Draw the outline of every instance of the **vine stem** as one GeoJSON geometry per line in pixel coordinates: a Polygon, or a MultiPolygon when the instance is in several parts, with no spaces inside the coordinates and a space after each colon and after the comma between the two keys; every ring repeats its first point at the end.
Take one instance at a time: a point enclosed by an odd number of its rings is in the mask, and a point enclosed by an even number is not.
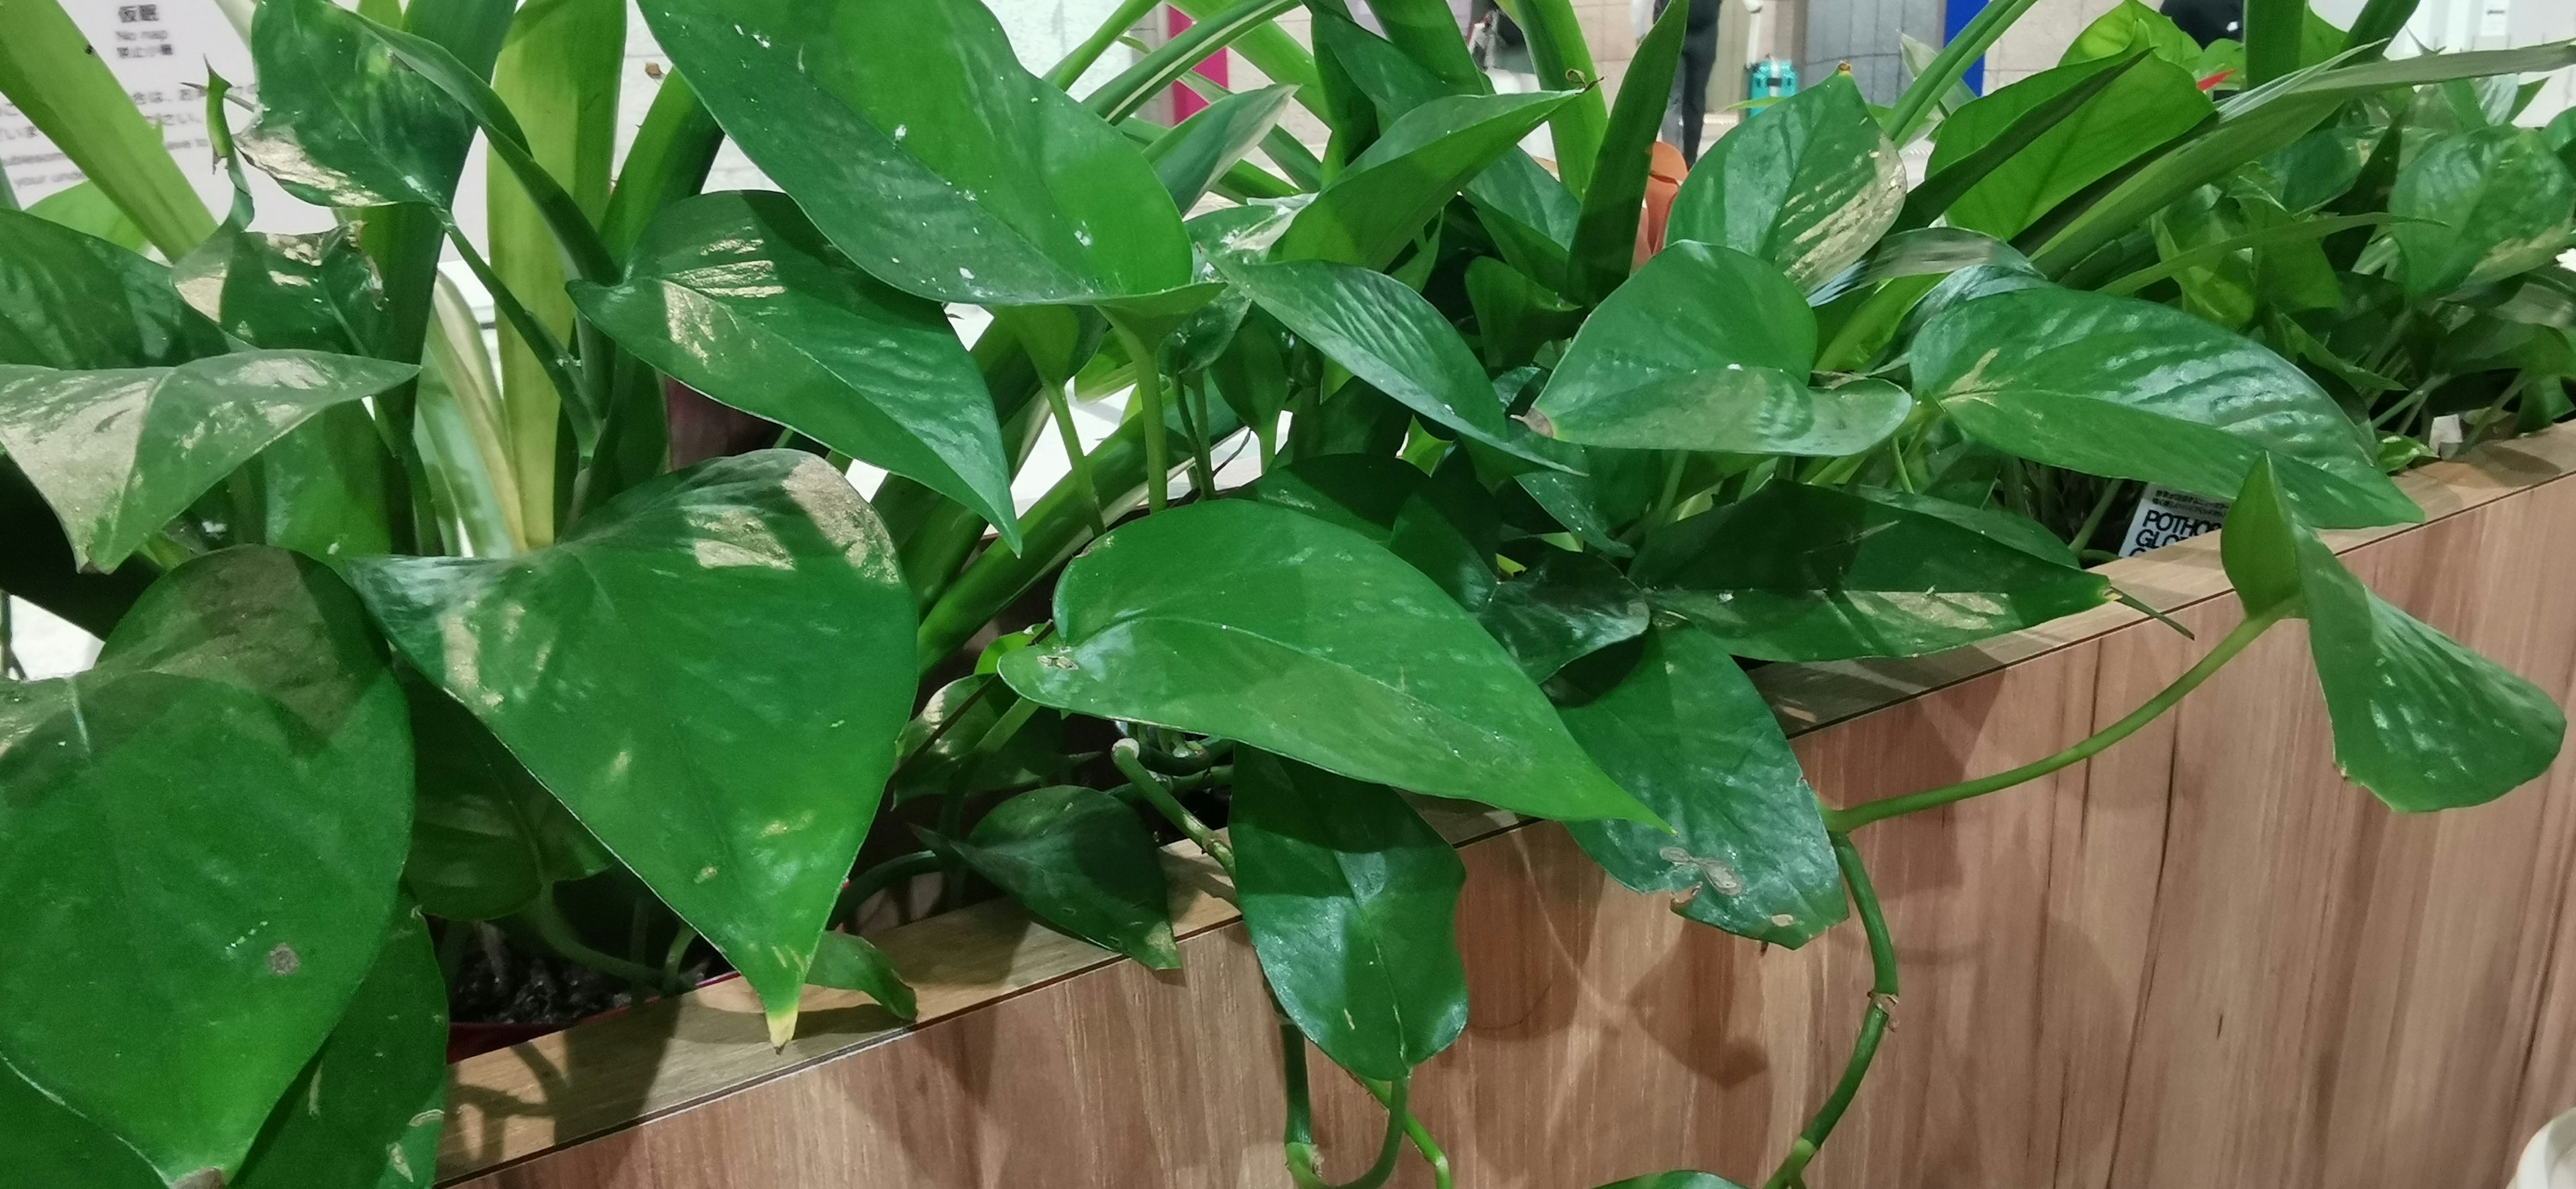
{"type": "Polygon", "coordinates": [[[2246,619],[2224,637],[2204,657],[2170,685],[2117,722],[2055,754],[2006,771],[1934,789],[1875,800],[1846,808],[1825,808],[1824,817],[1829,832],[1845,833],[1876,821],[1962,801],[2029,781],[2090,758],[2153,721],[2208,679],[2268,629],[2295,609],[2295,602],[2284,602],[2246,619]]]}
{"type": "Polygon", "coordinates": [[[1804,1169],[1818,1153],[1847,1110],[1870,1069],[1891,1020],[1891,1009],[1899,993],[1898,969],[1892,943],[1875,890],[1848,834],[1834,831],[1828,837],[1868,941],[1874,981],[1860,1032],[1840,1079],[1826,1101],[1820,1105],[1762,1189],[1787,1189],[1801,1184],[1804,1169]]]}
{"type": "MultiPolygon", "coordinates": [[[[1316,1166],[1304,1036],[1284,1016],[1279,1023],[1286,1108],[1283,1142],[1286,1165],[1298,1189],[1375,1189],[1391,1177],[1405,1141],[1410,1115],[1406,1108],[1409,1078],[1393,1082],[1380,1100],[1388,1104],[1388,1123],[1378,1157],[1370,1169],[1355,1180],[1337,1185],[1325,1179],[1316,1166]]],[[[1376,1095],[1379,1087],[1364,1079],[1359,1080],[1376,1095]]]]}
{"type": "Polygon", "coordinates": [[[1154,807],[1220,865],[1230,881],[1235,876],[1235,860],[1230,845],[1181,804],[1163,781],[1143,764],[1141,743],[1132,738],[1121,738],[1111,748],[1111,761],[1154,807]]]}
{"type": "Polygon", "coordinates": [[[1396,1093],[1397,1083],[1383,1083],[1367,1079],[1356,1079],[1395,1116],[1401,1115],[1408,1139],[1431,1167],[1436,1189],[1453,1189],[1453,1174],[1449,1160],[1442,1149],[1396,1093]]]}
{"type": "Polygon", "coordinates": [[[1167,505],[1170,468],[1159,362],[1154,351],[1119,318],[1111,317],[1110,323],[1135,365],[1135,396],[1140,406],[1138,416],[1143,419],[1146,489],[1149,514],[1163,511],[1167,505]]]}

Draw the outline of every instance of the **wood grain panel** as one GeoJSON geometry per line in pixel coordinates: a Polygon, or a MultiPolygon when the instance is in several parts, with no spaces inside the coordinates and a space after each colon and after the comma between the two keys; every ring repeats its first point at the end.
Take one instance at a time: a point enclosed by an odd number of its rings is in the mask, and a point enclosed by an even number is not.
{"type": "MultiPolygon", "coordinates": [[[[2576,1101],[2576,760],[2492,806],[2431,816],[2396,816],[2333,772],[2328,725],[2295,622],[2276,630],[2170,715],[2105,754],[2035,785],[1870,828],[1860,836],[1896,937],[1905,988],[1876,1072],[1807,1180],[1818,1189],[1993,1186],[2365,1189],[2497,1184],[2524,1135],[2576,1101]]],[[[916,1186],[1282,1189],[1276,1029],[1224,889],[1192,854],[1174,854],[1185,970],[1157,974],[1043,930],[995,904],[897,929],[880,940],[921,988],[926,1022],[906,1029],[850,998],[814,991],[807,1024],[785,1054],[768,1051],[748,997],[723,987],[460,1065],[443,1179],[483,1189],[887,1189],[916,1186]]],[[[1559,828],[1462,810],[1434,814],[1468,864],[1459,935],[1474,995],[1466,1035],[1418,1074],[1414,1099],[1469,1189],[1579,1189],[1669,1167],[1699,1167],[1757,1183],[1839,1071],[1865,1002],[1869,966],[1856,929],[1839,929],[1796,953],[1730,939],[1607,882],[1559,828]]],[[[2112,578],[2194,631],[2197,642],[2117,607],[1939,659],[1766,669],[1761,675],[1819,792],[1843,802],[1931,786],[2038,758],[2112,721],[2176,676],[2239,617],[2207,538],[2106,568],[2112,578]]],[[[2576,437],[2562,430],[2408,478],[2431,524],[2334,537],[2349,563],[2384,596],[2568,699],[2576,696],[2576,481],[2576,437]]],[[[1332,1176],[1357,1173],[1383,1125],[1375,1104],[1318,1060],[1318,1119],[1332,1176]]],[[[1395,1183],[1431,1184],[1417,1161],[1395,1183]]]]}

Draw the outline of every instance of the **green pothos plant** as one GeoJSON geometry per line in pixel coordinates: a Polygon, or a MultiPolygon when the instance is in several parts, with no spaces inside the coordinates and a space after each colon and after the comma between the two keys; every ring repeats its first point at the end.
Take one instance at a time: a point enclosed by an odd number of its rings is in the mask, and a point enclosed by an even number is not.
{"type": "MultiPolygon", "coordinates": [[[[1689,175],[1657,255],[1637,264],[1641,194],[1687,5],[1672,3],[1607,103],[1565,0],[1516,5],[1548,91],[1493,95],[1438,0],[1369,0],[1384,38],[1315,0],[1311,51],[1272,25],[1292,0],[1182,0],[1199,22],[1099,87],[1068,89],[1149,5],[1129,2],[1045,78],[1029,73],[976,0],[644,0],[644,18],[673,64],[630,151],[611,168],[625,0],[261,0],[251,32],[257,101],[209,79],[206,116],[241,197],[218,223],[52,0],[0,0],[0,88],[73,156],[93,189],[50,213],[0,213],[0,587],[105,636],[96,668],[0,693],[0,1166],[42,1185],[372,1186],[426,1181],[442,1114],[443,978],[472,922],[658,991],[697,946],[742,975],[783,1043],[808,982],[856,989],[909,1016],[901,975],[848,927],[871,894],[924,873],[1013,896],[1045,923],[1156,967],[1178,964],[1156,841],[1184,835],[1229,875],[1281,1020],[1288,1172],[1322,1185],[1307,1104],[1307,1041],[1387,1106],[1373,1185],[1411,1148],[1452,1176],[1406,1089],[1468,1018],[1452,920],[1463,868],[1407,796],[1449,797],[1561,822],[1612,877],[1698,923],[1789,947],[1857,915],[1877,971],[1847,1072],[1766,1184],[1797,1185],[1869,1069],[1898,992],[1895,952],[1850,835],[1874,822],[2005,788],[2096,754],[2169,708],[2275,623],[2304,618],[2343,772],[2399,812],[2483,803],[2548,766],[2564,721],[2543,693],[2364,590],[2315,533],[2421,519],[2390,478],[2454,414],[2468,437],[2543,426],[2567,410],[2576,123],[2516,128],[2520,75],[2576,63],[2571,46],[2382,59],[2411,3],[2374,1],[2348,32],[2281,0],[2252,0],[2240,65],[2130,3],[2087,30],[2060,67],[1974,99],[1957,77],[2032,0],[1993,4],[1886,110],[1838,76],[1748,118],[1689,175]],[[2173,685],[2103,732],[2015,771],[1861,805],[1820,804],[1745,670],[1749,664],[1924,655],[2122,599],[2085,561],[2108,509],[2147,482],[2232,502],[2223,543],[2246,617],[2173,685]],[[669,467],[675,386],[775,425],[779,447],[669,467]],[[1274,80],[1162,129],[1137,114],[1202,57],[1232,45],[1274,80]],[[245,167],[338,216],[323,233],[259,232],[245,167]],[[498,363],[435,267],[444,240],[489,287],[504,329],[498,363]],[[486,243],[456,231],[457,177],[478,136],[494,161],[486,243]],[[700,193],[728,137],[780,190],[700,193]],[[1050,436],[1070,471],[1023,510],[1011,484],[1050,436]],[[1125,392],[1125,421],[1086,450],[1070,402],[1125,392]],[[1293,104],[1331,130],[1319,154],[1279,130],[1293,104]],[[575,902],[605,883],[633,911],[609,922],[575,902]],[[1929,136],[1931,172],[1909,190],[1899,148],[1929,136]],[[843,478],[854,459],[891,473],[869,499],[843,478]],[[942,307],[990,313],[970,346],[942,307]],[[1548,126],[1553,167],[1517,147],[1548,126]]],[[[1629,1185],[1725,1185],[1681,1172],[1629,1185]]]]}

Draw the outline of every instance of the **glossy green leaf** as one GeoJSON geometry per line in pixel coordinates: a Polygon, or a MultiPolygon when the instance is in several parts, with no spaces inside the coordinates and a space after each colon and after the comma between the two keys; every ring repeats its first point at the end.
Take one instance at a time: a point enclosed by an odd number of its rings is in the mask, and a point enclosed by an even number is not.
{"type": "Polygon", "coordinates": [[[1856,381],[1830,390],[1807,387],[1816,351],[1816,321],[1797,289],[1767,264],[1731,249],[1691,241],[1669,246],[1608,298],[1584,324],[1534,407],[1555,438],[1588,446],[1833,456],[1863,452],[1900,427],[1913,403],[1902,390],[1880,381],[1856,381]]]}
{"type": "Polygon", "coordinates": [[[1606,771],[1673,826],[1670,833],[1626,822],[1571,822],[1568,829],[1597,863],[1632,891],[1682,893],[1677,913],[1740,936],[1796,948],[1845,917],[1846,901],[1817,800],[1769,707],[1728,651],[1708,633],[1682,626],[1648,632],[1641,650],[1608,651],[1573,666],[1560,681],[1565,722],[1606,771]]]}
{"type": "Polygon", "coordinates": [[[1369,454],[1331,454],[1305,458],[1264,475],[1252,490],[1260,503],[1289,508],[1361,533],[1428,575],[1464,607],[1479,609],[1494,592],[1496,580],[1491,560],[1500,538],[1489,509],[1478,522],[1452,501],[1447,509],[1433,478],[1399,457],[1369,454]]]}
{"type": "Polygon", "coordinates": [[[1597,554],[1551,551],[1526,570],[1500,585],[1478,612],[1478,619],[1510,652],[1533,681],[1543,681],[1577,659],[1645,633],[1651,613],[1644,595],[1617,568],[1597,554]]]}
{"type": "Polygon", "coordinates": [[[363,18],[326,0],[262,0],[253,25],[251,47],[260,87],[261,117],[238,137],[243,154],[298,199],[323,206],[368,206],[403,202],[448,208],[476,128],[470,116],[430,80],[398,62],[393,53],[365,30],[363,18]]]}
{"type": "Polygon", "coordinates": [[[424,919],[405,905],[397,910],[372,966],[317,1055],[282,1098],[233,1189],[307,1189],[318,1186],[348,1186],[354,1189],[410,1189],[434,1177],[447,1090],[446,1048],[448,1021],[446,990],[424,919]]]}
{"type": "Polygon", "coordinates": [[[910,1021],[918,1018],[917,996],[882,951],[864,939],[851,934],[826,931],[805,976],[808,984],[863,992],[899,1019],[910,1021]]]}
{"type": "MultiPolygon", "coordinates": [[[[908,757],[889,788],[898,803],[926,796],[991,792],[1011,787],[1028,788],[1052,774],[1064,761],[1062,716],[1052,709],[1034,709],[1018,702],[1007,690],[976,692],[992,680],[991,664],[1000,655],[989,653],[978,661],[978,673],[943,685],[903,730],[898,752],[908,757]]],[[[1026,646],[1025,636],[1005,636],[1013,648],[1026,646]]]]}
{"type": "Polygon", "coordinates": [[[1130,805],[1107,793],[1081,786],[1054,786],[1020,794],[991,809],[966,839],[946,843],[979,875],[997,885],[1040,920],[1064,932],[1159,970],[1181,967],[1169,911],[1168,889],[1157,848],[1130,805]]]}
{"type": "Polygon", "coordinates": [[[171,366],[228,349],[217,330],[177,298],[167,269],[114,244],[26,213],[0,210],[0,363],[74,369],[171,366]]]}
{"type": "Polygon", "coordinates": [[[415,817],[403,880],[425,911],[460,921],[499,919],[527,908],[549,885],[606,871],[614,862],[592,837],[473,714],[444,693],[406,677],[405,687],[415,748],[415,817]]]}
{"type": "Polygon", "coordinates": [[[1144,154],[1176,206],[1187,210],[1276,126],[1295,96],[1295,88],[1282,85],[1228,95],[1178,124],[1145,148],[1144,154]]]}
{"type": "Polygon", "coordinates": [[[739,191],[703,195],[674,204],[653,222],[629,257],[625,278],[611,287],[575,282],[572,293],[585,316],[640,359],[717,400],[796,430],[844,454],[916,480],[965,505],[1000,530],[1004,547],[1016,550],[1020,540],[1010,492],[1011,467],[982,375],[936,303],[909,296],[853,268],[783,194],[739,191]]]}
{"type": "Polygon", "coordinates": [[[368,559],[348,566],[354,583],[400,653],[483,722],[610,851],[742,971],[767,1008],[776,1041],[793,1031],[797,987],[878,801],[914,686],[913,604],[877,518],[824,460],[794,451],[765,451],[710,461],[629,490],[577,522],[554,546],[511,559],[368,559]]]}
{"type": "Polygon", "coordinates": [[[1992,107],[1980,108],[1985,99],[1972,99],[1943,121],[1935,136],[1934,160],[1923,183],[1909,192],[1899,225],[1919,229],[1949,210],[1959,198],[2066,121],[2150,55],[2142,48],[2125,57],[2047,71],[1994,91],[1992,107]],[[1978,113],[1963,123],[1958,117],[1978,113]]]}
{"type": "Polygon", "coordinates": [[[1578,750],[1549,705],[1498,643],[1431,580],[1358,533],[1300,513],[1237,499],[1172,509],[1115,530],[1066,568],[1054,594],[1058,637],[1004,657],[999,672],[1023,695],[1044,705],[1226,737],[1355,778],[1552,818],[1651,817],[1578,750]]]}
{"type": "Polygon", "coordinates": [[[2202,58],[2203,48],[2169,18],[2137,0],[2123,0],[2095,19],[2076,36],[2061,56],[2061,65],[2120,58],[2143,48],[2173,67],[2189,69],[2202,58]]]}
{"type": "Polygon", "coordinates": [[[2069,567],[2081,567],[2075,550],[2035,520],[1999,507],[1973,506],[1933,494],[1860,486],[1843,489],[1860,498],[1943,520],[2018,549],[2022,552],[2069,567]]]}
{"type": "Polygon", "coordinates": [[[412,378],[416,367],[367,358],[299,351],[258,351],[216,356],[172,367],[77,372],[0,366],[0,443],[44,494],[72,538],[76,557],[88,568],[113,569],[159,529],[244,462],[318,411],[380,394],[412,378]]]}
{"type": "Polygon", "coordinates": [[[895,286],[929,299],[992,304],[1053,304],[1141,296],[1187,285],[1192,255],[1178,213],[1152,168],[1127,138],[1064,93],[1022,69],[997,19],[975,0],[935,0],[899,5],[856,0],[648,0],[640,6],[655,36],[733,139],[861,269],[895,286]]]}
{"type": "Polygon", "coordinates": [[[1775,482],[1736,504],[1682,522],[1649,538],[1630,573],[1659,607],[1688,617],[1738,655],[1789,662],[1918,655],[1967,644],[2098,606],[2111,597],[2104,579],[2023,552],[1932,516],[1803,483],[1775,482]]]}
{"type": "Polygon", "coordinates": [[[1739,1185],[1713,1174],[1691,1171],[1675,1171],[1636,1177],[1600,1187],[1598,1189],[1741,1189],[1739,1185]]]}
{"type": "Polygon", "coordinates": [[[1896,152],[1848,75],[1839,74],[1770,106],[1726,135],[1695,165],[1675,198],[1666,231],[1667,242],[1694,240],[1735,249],[1776,266],[1802,291],[1812,290],[1864,254],[1894,224],[1905,200],[1904,172],[1896,152]]]}
{"type": "Polygon", "coordinates": [[[1445,97],[1421,104],[1393,121],[1375,143],[1344,167],[1295,218],[1273,249],[1274,260],[1320,260],[1382,269],[1450,199],[1501,158],[1568,100],[1564,93],[1532,93],[1445,97]]]}
{"type": "MultiPolygon", "coordinates": [[[[1671,0],[1639,42],[1624,75],[1600,147],[1600,156],[1585,194],[1570,258],[1567,293],[1579,302],[1597,302],[1630,274],[1638,246],[1638,235],[1656,142],[1675,92],[1674,82],[1693,0],[1671,0]]],[[[1719,0],[1696,0],[1701,4],[1723,3],[1719,0]]]]}
{"type": "Polygon", "coordinates": [[[2307,526],[2268,459],[2255,464],[2232,506],[2221,538],[2223,561],[2250,615],[2296,600],[2296,614],[2307,618],[2309,643],[2333,728],[2337,764],[2344,774],[2398,811],[2421,812],[2486,803],[2539,776],[2558,755],[2566,718],[2545,692],[2502,666],[2465,648],[2367,590],[2307,526]]]}
{"type": "Polygon", "coordinates": [[[9,1126],[0,1129],[0,1159],[14,1176],[31,1186],[79,1186],[83,1189],[165,1189],[164,1182],[137,1153],[102,1128],[52,1100],[0,1062],[0,1118],[9,1119],[9,1126]]]}
{"type": "Polygon", "coordinates": [[[279,1098],[330,1032],[377,955],[396,896],[410,806],[410,744],[401,697],[357,601],[320,565],[278,549],[236,549],[204,557],[166,574],[111,633],[96,669],[69,678],[0,687],[0,897],[17,907],[0,917],[0,951],[31,959],[0,965],[0,1058],[52,1098],[130,1144],[169,1182],[237,1167],[279,1098]]]}
{"type": "Polygon", "coordinates": [[[2097,62],[2058,67],[2002,89],[1966,107],[1943,125],[1930,169],[1941,171],[1961,164],[1981,146],[2006,136],[2018,121],[2115,71],[2117,75],[2030,143],[1994,167],[1946,208],[1949,223],[2007,239],[2032,226],[2059,204],[2212,116],[2214,108],[2186,69],[2150,57],[2130,65],[2097,62]]]}
{"type": "Polygon", "coordinates": [[[49,220],[73,230],[105,240],[133,252],[142,252],[149,242],[145,232],[114,203],[95,183],[84,181],[27,205],[26,213],[49,220]]]}
{"type": "Polygon", "coordinates": [[[1484,444],[1543,466],[1560,466],[1542,446],[1530,444],[1530,430],[1508,418],[1472,350],[1434,305],[1400,281],[1388,275],[1351,265],[1314,261],[1264,265],[1237,261],[1219,261],[1220,271],[1282,325],[1363,381],[1427,419],[1484,444]]]}
{"type": "Polygon", "coordinates": [[[1466,871],[1451,845],[1391,789],[1345,778],[1268,754],[1248,751],[1238,754],[1229,836],[1236,853],[1236,895],[1260,965],[1281,1009],[1332,1061],[1358,1076],[1392,1081],[1444,1049],[1462,1033],[1467,1017],[1467,986],[1455,939],[1455,909],[1466,871]]]}
{"type": "Polygon", "coordinates": [[[2545,265],[2568,247],[2576,230],[2576,181],[2536,130],[2497,125],[2443,137],[2417,152],[2398,172],[2388,211],[2402,219],[2388,230],[2405,260],[2403,278],[2408,299],[2418,301],[2545,265]]]}
{"type": "MultiPolygon", "coordinates": [[[[1463,191],[1503,253],[1516,266],[1550,285],[1562,284],[1568,246],[1581,216],[1578,201],[1562,182],[1523,151],[1513,147],[1467,183],[1463,191]]],[[[1451,93],[1433,76],[1390,43],[1337,16],[1325,13],[1314,16],[1313,29],[1319,52],[1332,58],[1374,107],[1380,122],[1390,124],[1417,107],[1451,93]]]]}
{"type": "Polygon", "coordinates": [[[2315,524],[2346,527],[2418,521],[2423,514],[2381,474],[2361,433],[2314,381],[2274,353],[2182,311],[2134,300],[2052,288],[2033,288],[1956,304],[1930,320],[1912,346],[1915,392],[1938,402],[1966,433],[1999,449],[2052,465],[2159,483],[2219,499],[2230,498],[2257,457],[2266,450],[2300,464],[2282,472],[2293,497],[2315,524]]]}

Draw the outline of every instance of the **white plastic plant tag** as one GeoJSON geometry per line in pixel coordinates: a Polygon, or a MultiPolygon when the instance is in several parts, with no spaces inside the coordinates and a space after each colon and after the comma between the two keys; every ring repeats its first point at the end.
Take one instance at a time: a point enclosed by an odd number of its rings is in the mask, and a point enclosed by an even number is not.
{"type": "Polygon", "coordinates": [[[2147,483],[2119,548],[2119,556],[2128,557],[2220,528],[2228,508],[2227,503],[2147,483]]]}

